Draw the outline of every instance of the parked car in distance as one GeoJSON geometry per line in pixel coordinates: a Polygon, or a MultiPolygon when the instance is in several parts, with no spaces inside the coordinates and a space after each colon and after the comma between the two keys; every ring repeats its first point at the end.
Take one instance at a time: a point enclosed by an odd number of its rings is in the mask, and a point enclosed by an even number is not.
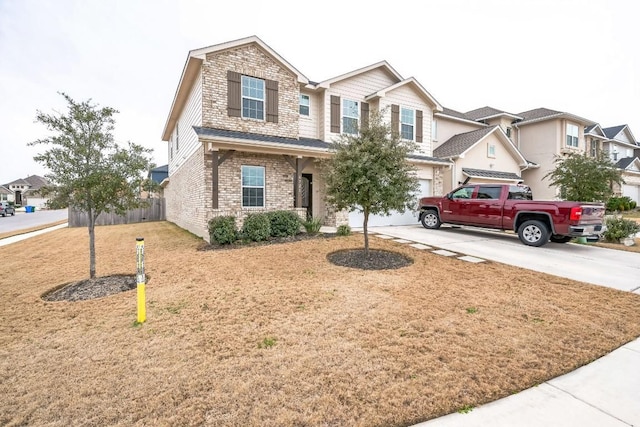
{"type": "Polygon", "coordinates": [[[0,215],[3,217],[10,215],[14,216],[15,214],[15,210],[14,208],[9,202],[5,201],[1,201],[0,204],[0,215]]]}
{"type": "Polygon", "coordinates": [[[586,237],[590,240],[598,240],[600,235],[604,231],[603,220],[605,212],[605,204],[567,201],[534,201],[529,187],[524,185],[494,184],[469,184],[459,187],[442,197],[426,197],[420,199],[419,211],[419,220],[425,228],[436,229],[443,223],[507,230],[512,230],[517,233],[520,240],[523,244],[531,246],[542,246],[551,241],[557,243],[567,243],[574,237],[586,237]]]}

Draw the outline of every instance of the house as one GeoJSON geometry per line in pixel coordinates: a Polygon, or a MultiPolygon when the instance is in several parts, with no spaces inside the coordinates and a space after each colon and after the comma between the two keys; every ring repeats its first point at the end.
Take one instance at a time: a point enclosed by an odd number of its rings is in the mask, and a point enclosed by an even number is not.
{"type": "MultiPolygon", "coordinates": [[[[294,210],[302,217],[322,218],[324,224],[334,226],[345,224],[361,226],[359,214],[336,210],[325,202],[325,191],[320,160],[331,155],[331,142],[341,134],[357,133],[360,124],[366,124],[371,111],[386,111],[385,119],[405,138],[416,142],[419,148],[407,158],[415,166],[423,195],[442,194],[444,175],[450,171],[451,161],[432,157],[431,125],[435,114],[443,111],[443,106],[414,78],[404,78],[387,62],[383,61],[319,82],[314,82],[256,36],[189,51],[162,135],[162,140],[168,143],[168,176],[162,183],[167,205],[167,219],[208,240],[207,221],[215,216],[232,215],[241,223],[247,214],[269,210],[294,210]]],[[[390,216],[369,218],[372,225],[417,223],[416,213],[395,213],[390,216]]]]}
{"type": "Polygon", "coordinates": [[[510,139],[512,121],[520,118],[512,114],[490,107],[484,107],[479,109],[464,113],[448,108],[435,114],[432,136],[434,149],[433,156],[452,161],[453,165],[450,172],[444,178],[444,191],[447,192],[464,183],[486,181],[510,183],[518,183],[523,181],[522,170],[539,167],[534,163],[527,161],[510,139]]]}
{"type": "Polygon", "coordinates": [[[41,189],[50,184],[49,181],[42,177],[37,175],[32,175],[26,178],[16,180],[2,186],[5,190],[0,189],[0,199],[5,200],[12,201],[18,206],[22,206],[27,205],[34,206],[40,209],[46,208],[46,206],[48,199],[42,195],[41,189]]]}
{"type": "Polygon", "coordinates": [[[168,165],[161,166],[150,169],[147,175],[147,179],[151,181],[155,186],[154,190],[150,193],[148,187],[145,189],[141,189],[140,193],[140,197],[144,199],[149,198],[159,198],[163,197],[163,193],[161,185],[164,180],[168,177],[168,165]]]}
{"type": "Polygon", "coordinates": [[[557,111],[545,108],[539,108],[515,114],[519,118],[511,124],[511,137],[515,145],[528,161],[535,163],[538,167],[524,169],[522,175],[525,183],[530,186],[536,199],[554,199],[558,197],[560,189],[555,186],[551,186],[549,180],[545,175],[554,169],[556,157],[564,154],[575,153],[587,153],[590,148],[586,146],[585,130],[596,124],[596,122],[565,112],[557,111]]]}
{"type": "Polygon", "coordinates": [[[640,146],[636,141],[628,125],[621,125],[602,129],[604,135],[603,146],[603,150],[608,154],[610,158],[622,172],[622,176],[624,183],[620,186],[615,183],[613,189],[616,194],[630,197],[633,200],[640,204],[640,172],[638,156],[640,153],[640,146]]]}

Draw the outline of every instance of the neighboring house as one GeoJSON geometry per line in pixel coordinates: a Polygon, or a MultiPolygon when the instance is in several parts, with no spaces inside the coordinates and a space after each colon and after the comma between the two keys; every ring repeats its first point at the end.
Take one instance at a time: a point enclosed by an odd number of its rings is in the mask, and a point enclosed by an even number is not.
{"type": "Polygon", "coordinates": [[[163,165],[149,170],[147,177],[150,180],[159,187],[159,191],[149,193],[149,192],[143,189],[140,193],[140,198],[159,198],[163,197],[163,191],[161,186],[163,181],[168,177],[168,165],[163,165]]]}
{"type": "Polygon", "coordinates": [[[6,201],[13,202],[14,200],[14,196],[13,192],[8,189],[7,187],[3,186],[0,185],[0,201],[6,201]]]}
{"type": "Polygon", "coordinates": [[[49,185],[49,182],[43,177],[36,175],[32,175],[26,178],[13,181],[1,187],[9,192],[2,196],[3,191],[0,188],[0,197],[3,200],[13,201],[18,206],[23,206],[27,205],[34,206],[40,209],[46,208],[47,199],[40,193],[43,186],[49,185]]]}
{"type": "Polygon", "coordinates": [[[448,159],[455,162],[450,174],[445,175],[444,188],[449,191],[460,185],[472,182],[523,183],[521,172],[533,166],[523,156],[513,144],[499,125],[495,125],[455,135],[434,149],[433,155],[439,158],[448,159]]]}
{"type": "Polygon", "coordinates": [[[544,177],[555,168],[555,159],[560,155],[572,153],[587,153],[590,148],[586,146],[585,129],[597,124],[592,121],[569,113],[552,110],[545,108],[539,108],[516,114],[520,119],[512,123],[511,138],[516,146],[527,160],[534,163],[540,167],[525,169],[522,174],[525,183],[530,186],[536,199],[556,199],[561,191],[555,186],[551,186],[549,179],[544,177]]]}
{"type": "Polygon", "coordinates": [[[608,154],[610,158],[622,172],[622,177],[624,182],[621,186],[614,184],[613,190],[618,195],[622,195],[627,196],[638,203],[640,203],[640,173],[638,157],[638,152],[640,146],[636,141],[630,129],[626,124],[602,129],[605,137],[603,144],[603,150],[608,154]]]}
{"type": "MultiPolygon", "coordinates": [[[[443,175],[448,172],[451,162],[433,157],[431,127],[434,115],[444,110],[415,78],[404,78],[384,61],[320,82],[313,82],[256,36],[190,51],[162,135],[162,140],[168,142],[168,176],[163,182],[168,220],[208,240],[207,221],[218,215],[233,215],[241,222],[249,213],[270,210],[294,210],[302,217],[313,216],[332,226],[348,223],[353,226],[362,226],[361,218],[357,213],[339,212],[326,203],[321,160],[331,155],[331,142],[341,134],[355,134],[361,125],[366,125],[371,111],[385,111],[387,121],[406,139],[415,141],[420,148],[407,159],[416,167],[422,195],[443,194],[443,175]]],[[[404,214],[395,213],[389,217],[372,217],[370,225],[418,223],[414,213],[404,214]]]]}

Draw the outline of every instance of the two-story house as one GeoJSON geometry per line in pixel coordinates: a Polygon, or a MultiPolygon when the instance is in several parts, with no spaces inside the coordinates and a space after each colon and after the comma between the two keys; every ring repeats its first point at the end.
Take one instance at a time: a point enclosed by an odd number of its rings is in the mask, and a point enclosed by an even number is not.
{"type": "MultiPolygon", "coordinates": [[[[442,194],[443,174],[449,171],[452,162],[432,157],[431,128],[434,114],[443,111],[442,107],[416,79],[403,77],[384,61],[320,82],[313,82],[256,36],[189,51],[161,139],[168,142],[168,176],[163,185],[167,206],[167,219],[203,238],[208,239],[207,223],[210,218],[221,215],[233,215],[241,222],[249,213],[267,210],[295,210],[302,216],[322,217],[325,224],[334,226],[347,223],[359,227],[362,223],[357,213],[337,212],[325,202],[325,192],[319,160],[331,155],[331,142],[341,134],[358,132],[359,126],[366,123],[371,111],[386,111],[386,119],[403,138],[415,141],[420,148],[407,159],[414,164],[420,181],[422,195],[442,194]]],[[[417,223],[414,214],[395,214],[388,217],[370,218],[370,225],[417,223]]]]}
{"type": "Polygon", "coordinates": [[[611,160],[622,172],[622,176],[624,183],[620,186],[614,184],[614,192],[619,195],[629,196],[628,197],[640,204],[640,160],[638,156],[640,148],[628,125],[621,125],[602,129],[604,135],[603,144],[603,149],[609,156],[611,160]]]}

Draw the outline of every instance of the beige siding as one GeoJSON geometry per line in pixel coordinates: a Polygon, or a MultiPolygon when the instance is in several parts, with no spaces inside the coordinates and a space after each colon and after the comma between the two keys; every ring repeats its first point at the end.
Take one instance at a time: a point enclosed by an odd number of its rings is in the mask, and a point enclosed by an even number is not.
{"type": "MultiPolygon", "coordinates": [[[[469,168],[505,172],[509,172],[521,175],[520,167],[517,159],[514,158],[512,152],[506,148],[500,139],[494,134],[490,134],[465,154],[465,157],[456,160],[456,168],[454,180],[454,187],[460,183],[464,182],[467,177],[462,172],[462,168],[469,168]],[[495,145],[495,157],[488,157],[488,145],[495,145]]],[[[493,180],[487,180],[487,182],[498,182],[493,180]]],[[[448,187],[447,192],[453,189],[448,187]]]]}
{"type": "Polygon", "coordinates": [[[310,96],[310,112],[309,116],[299,115],[299,136],[305,138],[311,138],[316,139],[320,138],[319,132],[320,124],[320,118],[322,117],[321,110],[321,98],[318,94],[309,92],[301,91],[301,93],[310,96]]]}
{"type": "Polygon", "coordinates": [[[440,117],[436,117],[437,125],[437,138],[433,144],[433,149],[434,149],[454,136],[460,134],[480,129],[484,127],[484,126],[480,124],[476,125],[463,123],[458,121],[450,120],[440,117]]]}
{"type": "MultiPolygon", "coordinates": [[[[387,93],[385,97],[380,100],[380,110],[386,109],[385,121],[391,122],[391,105],[396,104],[401,107],[409,108],[415,110],[421,110],[423,113],[423,142],[418,144],[417,152],[424,155],[432,156],[431,135],[431,131],[433,116],[432,106],[427,104],[422,97],[419,96],[414,89],[406,85],[404,85],[394,90],[387,93]]],[[[414,126],[414,136],[415,134],[415,124],[414,126]]]]}
{"type": "Polygon", "coordinates": [[[524,126],[519,129],[519,147],[525,158],[538,164],[540,168],[524,170],[522,174],[525,184],[531,187],[535,199],[544,200],[550,200],[555,198],[557,193],[555,188],[550,188],[548,180],[542,178],[554,168],[554,155],[560,153],[560,147],[565,145],[565,140],[564,127],[560,120],[550,120],[524,126]]]}
{"type": "MultiPolygon", "coordinates": [[[[208,127],[285,137],[298,138],[299,130],[299,88],[297,77],[255,44],[249,44],[233,49],[208,54],[203,64],[203,125],[208,127]],[[278,122],[276,123],[239,117],[229,117],[227,111],[227,73],[230,69],[241,74],[266,80],[273,80],[278,82],[278,122]]],[[[265,117],[267,103],[265,101],[265,117]]]]}
{"type": "Polygon", "coordinates": [[[508,117],[497,117],[486,121],[488,122],[486,123],[491,126],[496,126],[494,125],[500,126],[505,133],[506,134],[507,133],[507,129],[512,127],[512,123],[513,119],[508,117]]]}
{"type": "Polygon", "coordinates": [[[173,155],[170,159],[169,164],[169,173],[170,175],[200,148],[200,143],[195,132],[192,127],[202,125],[202,77],[200,73],[194,83],[187,101],[174,129],[173,129],[169,144],[173,145],[173,155]]]}
{"type": "Polygon", "coordinates": [[[324,140],[329,142],[340,134],[335,133],[331,133],[330,122],[330,96],[332,95],[341,97],[341,103],[343,99],[348,99],[360,102],[364,102],[365,97],[377,91],[390,86],[398,82],[392,75],[380,68],[378,68],[365,73],[332,84],[330,88],[325,91],[323,99],[324,106],[323,123],[321,134],[324,135],[324,140]]]}

